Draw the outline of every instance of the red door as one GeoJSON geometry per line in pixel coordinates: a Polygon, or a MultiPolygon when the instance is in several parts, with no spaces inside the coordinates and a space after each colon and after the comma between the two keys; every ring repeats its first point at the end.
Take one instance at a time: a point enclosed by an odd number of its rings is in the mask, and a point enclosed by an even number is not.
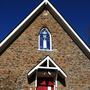
{"type": "Polygon", "coordinates": [[[38,84],[37,89],[38,90],[54,90],[54,82],[52,78],[38,78],[38,79],[37,82],[38,80],[37,86],[38,84]]]}

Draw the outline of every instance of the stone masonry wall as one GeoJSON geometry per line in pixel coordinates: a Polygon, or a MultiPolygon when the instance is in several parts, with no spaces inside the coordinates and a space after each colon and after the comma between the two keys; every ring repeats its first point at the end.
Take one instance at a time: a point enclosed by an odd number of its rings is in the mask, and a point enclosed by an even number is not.
{"type": "Polygon", "coordinates": [[[43,11],[35,20],[32,24],[28,27],[27,28],[10,46],[0,57],[0,90],[30,90],[30,85],[28,84],[27,75],[30,70],[41,60],[46,56],[49,55],[62,69],[67,75],[68,76],[66,79],[66,87],[65,87],[61,90],[90,90],[90,61],[83,53],[73,41],[67,34],[63,29],[52,16],[49,12],[43,11]],[[38,35],[40,31],[40,30],[43,26],[47,26],[50,32],[51,32],[52,40],[53,51],[51,52],[39,51],[38,48],[38,35]]]}

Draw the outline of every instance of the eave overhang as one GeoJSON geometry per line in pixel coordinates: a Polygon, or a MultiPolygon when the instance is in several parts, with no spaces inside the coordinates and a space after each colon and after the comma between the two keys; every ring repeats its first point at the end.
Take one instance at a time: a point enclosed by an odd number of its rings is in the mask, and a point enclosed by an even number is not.
{"type": "Polygon", "coordinates": [[[63,70],[52,60],[48,55],[46,58],[41,61],[41,62],[28,72],[28,77],[30,77],[36,73],[40,70],[43,72],[47,71],[51,72],[55,72],[53,71],[57,72],[58,72],[58,73],[61,77],[66,78],[67,76],[63,70]],[[46,66],[43,66],[44,63],[46,63],[46,66]],[[50,64],[51,62],[53,66],[50,66],[50,64]]]}
{"type": "Polygon", "coordinates": [[[19,35],[20,35],[20,34],[32,21],[33,20],[46,8],[53,16],[57,21],[64,29],[74,41],[85,54],[90,60],[90,49],[89,48],[85,43],[78,35],[66,21],[62,16],[54,7],[48,0],[44,0],[41,4],[28,15],[15,29],[0,43],[0,53],[2,53],[11,42],[13,42],[14,39],[19,35]]]}

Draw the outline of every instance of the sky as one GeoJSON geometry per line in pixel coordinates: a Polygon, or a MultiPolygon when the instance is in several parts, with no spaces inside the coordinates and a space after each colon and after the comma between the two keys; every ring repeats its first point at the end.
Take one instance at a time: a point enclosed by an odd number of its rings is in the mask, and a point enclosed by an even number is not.
{"type": "MultiPolygon", "coordinates": [[[[70,25],[75,31],[82,39],[90,48],[90,0],[49,0],[54,6],[58,11],[70,25]]],[[[1,0],[0,3],[0,43],[14,28],[22,22],[25,18],[26,17],[40,4],[43,0],[1,0]]]]}
{"type": "Polygon", "coordinates": [[[51,4],[54,4],[54,8],[55,6],[56,8],[61,14],[64,18],[76,32],[89,47],[90,47],[90,0],[49,0],[53,3],[51,4]]]}

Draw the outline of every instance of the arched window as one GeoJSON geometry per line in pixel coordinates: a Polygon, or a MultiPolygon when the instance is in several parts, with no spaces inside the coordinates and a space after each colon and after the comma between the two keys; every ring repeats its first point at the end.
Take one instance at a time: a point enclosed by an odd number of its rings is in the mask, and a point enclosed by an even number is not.
{"type": "Polygon", "coordinates": [[[51,39],[51,35],[47,28],[42,28],[39,34],[39,50],[47,50],[45,51],[49,50],[52,50],[52,44],[51,39]]]}

